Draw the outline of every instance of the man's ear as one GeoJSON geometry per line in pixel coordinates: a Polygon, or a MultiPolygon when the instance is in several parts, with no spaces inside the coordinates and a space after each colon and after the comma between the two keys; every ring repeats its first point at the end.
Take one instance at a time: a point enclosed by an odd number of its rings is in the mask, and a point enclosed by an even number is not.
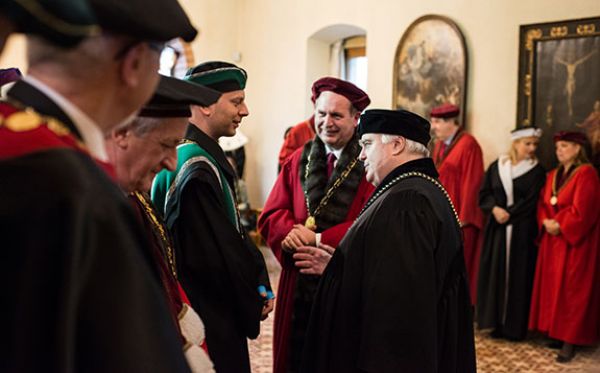
{"type": "Polygon", "coordinates": [[[132,134],[130,129],[126,127],[121,127],[110,132],[109,138],[120,148],[125,149],[128,147],[130,138],[131,138],[132,134]]]}
{"type": "Polygon", "coordinates": [[[128,49],[124,56],[120,61],[120,67],[119,65],[121,80],[128,86],[133,87],[137,87],[140,83],[142,71],[143,61],[146,46],[141,42],[128,49]]]}
{"type": "Polygon", "coordinates": [[[400,136],[398,138],[393,141],[392,152],[393,156],[398,155],[403,152],[406,147],[406,140],[404,137],[400,136]]]}
{"type": "Polygon", "coordinates": [[[355,126],[359,125],[358,124],[359,119],[361,115],[361,112],[360,111],[356,111],[356,113],[355,113],[353,118],[355,123],[355,126]]]}

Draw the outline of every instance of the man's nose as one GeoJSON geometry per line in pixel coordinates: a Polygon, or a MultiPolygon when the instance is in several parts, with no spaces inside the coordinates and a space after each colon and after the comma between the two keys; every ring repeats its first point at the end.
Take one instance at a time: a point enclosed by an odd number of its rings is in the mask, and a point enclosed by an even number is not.
{"type": "Polygon", "coordinates": [[[173,150],[173,151],[168,154],[164,159],[163,157],[162,165],[164,168],[170,171],[174,171],[176,170],[177,162],[177,156],[176,149],[173,150]]]}
{"type": "Polygon", "coordinates": [[[248,116],[249,114],[249,110],[246,103],[244,101],[241,105],[239,112],[239,115],[242,117],[248,116]]]}

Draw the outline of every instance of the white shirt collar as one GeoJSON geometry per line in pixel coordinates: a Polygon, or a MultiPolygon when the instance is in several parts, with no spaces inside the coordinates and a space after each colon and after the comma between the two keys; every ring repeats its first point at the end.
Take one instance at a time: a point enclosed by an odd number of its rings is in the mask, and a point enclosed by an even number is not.
{"type": "Polygon", "coordinates": [[[83,141],[92,156],[103,162],[107,162],[108,158],[105,146],[103,133],[94,121],[80,109],[63,96],[47,85],[34,77],[30,76],[26,76],[21,79],[33,86],[47,96],[58,106],[59,106],[72,121],[80,133],[83,141]]]}
{"type": "Polygon", "coordinates": [[[326,153],[328,156],[331,152],[332,153],[336,156],[336,163],[338,159],[339,160],[344,148],[338,149],[334,149],[329,146],[330,145],[325,144],[326,153]]]}
{"type": "Polygon", "coordinates": [[[444,141],[444,143],[448,146],[449,146],[456,135],[457,132],[458,134],[458,131],[457,131],[444,141]]]}

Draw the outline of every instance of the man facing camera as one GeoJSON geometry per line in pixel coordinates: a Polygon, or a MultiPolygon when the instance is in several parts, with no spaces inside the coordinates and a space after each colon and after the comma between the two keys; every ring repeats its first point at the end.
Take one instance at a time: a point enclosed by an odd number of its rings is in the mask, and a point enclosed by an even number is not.
{"type": "Polygon", "coordinates": [[[373,195],[335,251],[321,278],[307,333],[302,372],[475,372],[473,329],[458,218],[449,197],[437,179],[437,173],[426,146],[430,139],[428,121],[408,111],[370,110],[361,115],[359,130],[362,148],[359,159],[364,162],[367,180],[376,186],[373,195]]]}

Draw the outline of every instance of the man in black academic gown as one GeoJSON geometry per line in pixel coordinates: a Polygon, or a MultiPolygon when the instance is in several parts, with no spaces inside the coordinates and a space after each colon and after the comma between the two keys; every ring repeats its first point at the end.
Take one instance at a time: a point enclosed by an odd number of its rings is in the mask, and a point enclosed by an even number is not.
{"type": "Polygon", "coordinates": [[[165,221],[173,236],[176,251],[178,276],[194,308],[198,312],[205,324],[208,351],[218,373],[239,373],[250,372],[247,338],[257,338],[259,331],[261,318],[265,318],[273,308],[273,301],[264,259],[259,251],[249,238],[240,222],[235,195],[235,172],[217,141],[222,136],[233,136],[242,119],[248,115],[245,97],[246,72],[237,66],[223,62],[207,62],[190,69],[184,79],[213,89],[223,93],[218,101],[210,106],[192,105],[190,122],[183,142],[177,149],[178,165],[175,171],[164,170],[155,177],[152,190],[152,200],[159,210],[164,213],[165,221]]]}
{"type": "Polygon", "coordinates": [[[335,251],[322,277],[312,312],[303,359],[303,371],[308,373],[333,372],[446,372],[467,373],[476,371],[472,319],[458,219],[448,195],[436,178],[437,174],[426,146],[430,139],[430,124],[418,115],[406,111],[368,110],[361,117],[358,130],[363,148],[359,158],[364,162],[367,179],[377,187],[371,199],[335,251]]]}
{"type": "MultiPolygon", "coordinates": [[[[159,286],[158,274],[149,263],[151,259],[143,249],[147,242],[126,198],[106,172],[111,168],[105,163],[104,133],[133,115],[152,94],[158,81],[159,52],[156,44],[180,36],[190,41],[196,33],[176,0],[94,0],[94,15],[103,29],[77,43],[31,35],[28,41],[29,77],[16,83],[8,93],[8,101],[0,103],[0,236],[2,240],[0,253],[2,294],[0,326],[5,347],[0,350],[0,372],[189,372],[181,346],[159,286]]],[[[29,22],[37,22],[70,39],[78,24],[48,11],[54,8],[36,7],[35,17],[29,22]]],[[[82,2],[73,0],[64,13],[71,15],[82,2]]]]}

